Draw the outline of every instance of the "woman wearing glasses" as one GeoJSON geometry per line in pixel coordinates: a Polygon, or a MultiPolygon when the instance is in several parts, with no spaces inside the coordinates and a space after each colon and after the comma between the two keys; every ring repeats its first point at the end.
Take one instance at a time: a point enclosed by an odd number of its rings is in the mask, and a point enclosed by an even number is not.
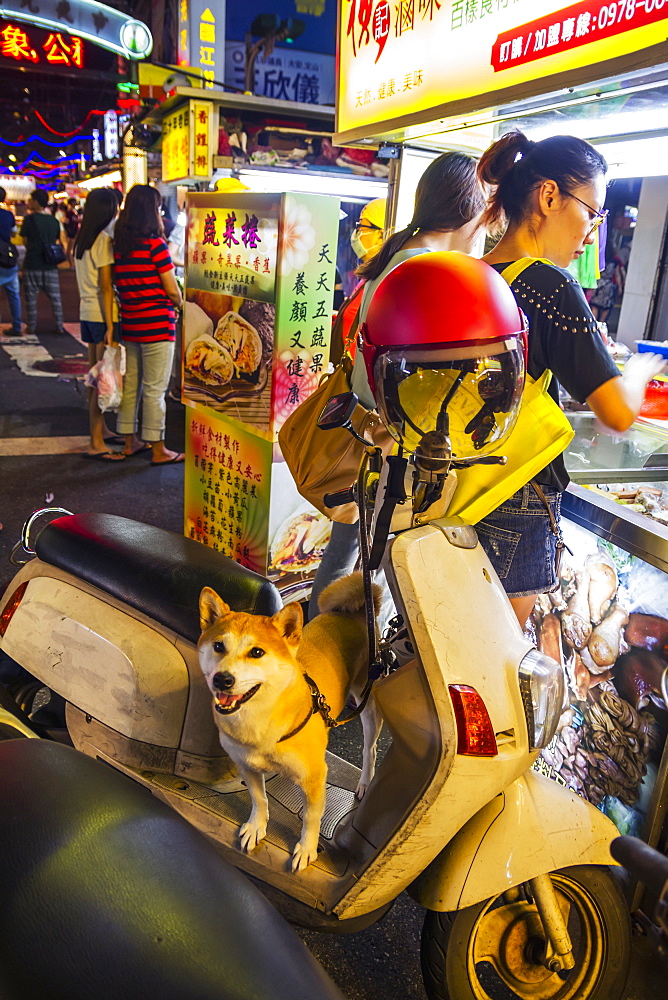
{"type": "MultiPolygon", "coordinates": [[[[504,229],[499,242],[484,259],[499,271],[522,258],[540,258],[524,269],[510,285],[529,322],[528,373],[538,379],[547,368],[554,374],[549,391],[558,403],[560,383],[573,398],[587,403],[604,425],[617,432],[626,431],[638,414],[647,382],[661,370],[664,361],[653,354],[636,354],[627,362],[622,377],[607,352],[582,289],[566,268],[594,241],[594,232],[608,213],[604,210],[607,162],[589,143],[573,136],[555,136],[535,143],[517,130],[504,135],[483,154],[478,167],[479,178],[492,189],[483,223],[491,233],[504,229]]],[[[525,624],[537,594],[548,591],[556,585],[555,558],[561,495],[569,481],[562,457],[549,464],[536,478],[476,526],[482,543],[498,572],[521,625],[525,624]]]]}

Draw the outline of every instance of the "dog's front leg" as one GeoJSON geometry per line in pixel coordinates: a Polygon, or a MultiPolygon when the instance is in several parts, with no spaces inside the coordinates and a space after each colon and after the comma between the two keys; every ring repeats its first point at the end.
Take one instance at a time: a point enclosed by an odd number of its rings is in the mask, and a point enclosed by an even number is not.
{"type": "Polygon", "coordinates": [[[363,711],[360,716],[363,730],[363,757],[361,774],[355,793],[358,800],[363,797],[375,771],[377,742],[383,723],[382,717],[371,694],[363,711]]]}
{"type": "Polygon", "coordinates": [[[251,796],[252,808],[248,821],[239,828],[241,847],[244,851],[250,852],[265,838],[268,819],[268,801],[265,788],[265,780],[264,773],[250,770],[240,765],[239,770],[251,796]]]}
{"type": "Polygon", "coordinates": [[[326,803],[326,788],[327,768],[323,761],[312,764],[312,769],[297,782],[301,788],[303,799],[303,822],[300,840],[294,850],[292,860],[292,873],[302,871],[317,858],[320,826],[326,803]]]}

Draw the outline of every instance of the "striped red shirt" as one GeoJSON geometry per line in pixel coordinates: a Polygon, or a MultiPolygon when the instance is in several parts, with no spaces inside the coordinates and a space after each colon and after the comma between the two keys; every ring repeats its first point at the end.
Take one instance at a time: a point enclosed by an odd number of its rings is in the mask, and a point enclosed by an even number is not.
{"type": "Polygon", "coordinates": [[[165,240],[157,237],[148,237],[138,242],[130,255],[122,258],[118,253],[114,253],[114,282],[119,299],[122,336],[124,340],[147,343],[175,339],[175,310],[162,285],[160,274],[172,269],[173,265],[165,240]]]}

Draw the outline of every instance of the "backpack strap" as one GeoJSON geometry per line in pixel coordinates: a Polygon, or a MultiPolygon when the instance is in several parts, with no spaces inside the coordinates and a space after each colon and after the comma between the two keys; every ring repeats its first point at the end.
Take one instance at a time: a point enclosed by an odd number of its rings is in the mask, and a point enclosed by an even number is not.
{"type": "Polygon", "coordinates": [[[541,262],[553,266],[551,261],[545,258],[527,257],[523,257],[508,265],[500,274],[510,286],[522,272],[535,262],[541,262]]]}
{"type": "MultiPolygon", "coordinates": [[[[511,263],[500,273],[510,287],[520,274],[535,262],[541,262],[553,267],[552,262],[545,258],[527,257],[523,257],[511,263]]],[[[552,379],[552,374],[549,369],[545,369],[540,379],[542,382],[541,392],[546,392],[552,379]]],[[[525,351],[529,348],[527,344],[525,351]]],[[[525,353],[525,364],[527,363],[525,353]]]]}

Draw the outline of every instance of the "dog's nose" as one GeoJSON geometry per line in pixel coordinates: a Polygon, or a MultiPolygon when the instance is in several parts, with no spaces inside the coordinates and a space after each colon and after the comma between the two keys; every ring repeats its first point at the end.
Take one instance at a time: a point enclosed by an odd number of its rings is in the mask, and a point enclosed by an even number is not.
{"type": "Polygon", "coordinates": [[[226,671],[224,672],[219,672],[214,675],[212,679],[212,683],[215,689],[222,691],[231,689],[235,683],[235,677],[226,671]]]}

